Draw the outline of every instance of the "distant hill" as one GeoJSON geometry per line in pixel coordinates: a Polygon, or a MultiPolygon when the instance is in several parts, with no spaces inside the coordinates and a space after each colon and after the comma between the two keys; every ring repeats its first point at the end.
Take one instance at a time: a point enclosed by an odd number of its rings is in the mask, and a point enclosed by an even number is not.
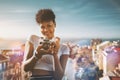
{"type": "Polygon", "coordinates": [[[25,43],[25,40],[24,40],[16,39],[18,40],[14,39],[13,40],[11,39],[1,39],[0,37],[0,49],[10,49],[21,45],[25,43]]]}
{"type": "MultiPolygon", "coordinates": [[[[7,49],[8,47],[8,49],[16,47],[21,45],[25,43],[26,40],[24,39],[6,39],[0,38],[0,49],[7,49]]],[[[87,38],[89,39],[85,38],[62,38],[61,41],[61,43],[68,42],[70,42],[79,44],[83,45],[82,44],[86,43],[84,44],[89,44],[91,39],[93,38],[87,38]],[[83,42],[84,42],[85,43],[83,43],[83,42]]],[[[120,38],[113,39],[111,38],[112,39],[107,39],[103,38],[102,41],[107,41],[105,40],[113,41],[120,40],[120,38]]]]}

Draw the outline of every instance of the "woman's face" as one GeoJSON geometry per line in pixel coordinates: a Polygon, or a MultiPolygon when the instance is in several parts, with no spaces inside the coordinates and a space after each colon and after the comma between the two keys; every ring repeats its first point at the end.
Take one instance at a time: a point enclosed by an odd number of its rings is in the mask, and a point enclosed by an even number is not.
{"type": "Polygon", "coordinates": [[[55,25],[56,24],[52,21],[47,21],[49,22],[44,22],[40,23],[41,32],[46,38],[50,39],[54,37],[55,25]]]}

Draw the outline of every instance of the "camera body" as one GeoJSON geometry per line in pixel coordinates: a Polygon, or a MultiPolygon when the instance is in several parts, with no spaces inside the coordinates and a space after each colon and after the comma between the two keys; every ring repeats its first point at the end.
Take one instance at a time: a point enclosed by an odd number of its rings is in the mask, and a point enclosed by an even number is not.
{"type": "Polygon", "coordinates": [[[40,45],[42,45],[42,48],[45,50],[47,50],[53,45],[54,41],[55,40],[43,39],[40,41],[40,45]]]}

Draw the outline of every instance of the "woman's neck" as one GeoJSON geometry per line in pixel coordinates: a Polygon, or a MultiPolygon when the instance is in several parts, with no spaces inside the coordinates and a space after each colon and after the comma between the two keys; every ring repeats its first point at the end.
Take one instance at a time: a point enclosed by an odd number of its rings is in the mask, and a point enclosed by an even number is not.
{"type": "Polygon", "coordinates": [[[53,36],[49,37],[45,36],[45,39],[49,39],[49,40],[55,37],[53,36]]]}

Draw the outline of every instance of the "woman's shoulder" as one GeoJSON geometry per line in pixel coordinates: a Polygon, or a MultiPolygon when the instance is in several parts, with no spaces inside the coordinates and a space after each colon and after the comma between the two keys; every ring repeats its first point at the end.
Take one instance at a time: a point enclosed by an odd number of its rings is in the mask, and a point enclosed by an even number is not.
{"type": "Polygon", "coordinates": [[[40,37],[36,35],[33,34],[33,35],[28,36],[27,40],[33,43],[35,41],[39,39],[40,37]]]}
{"type": "Polygon", "coordinates": [[[30,39],[39,38],[39,36],[33,34],[29,36],[30,39]]]}
{"type": "Polygon", "coordinates": [[[62,43],[61,46],[61,47],[66,48],[68,48],[68,45],[66,43],[62,43]]]}
{"type": "Polygon", "coordinates": [[[68,46],[67,45],[67,44],[62,43],[61,45],[61,49],[60,52],[61,50],[63,54],[69,54],[69,50],[70,51],[68,46]]]}

